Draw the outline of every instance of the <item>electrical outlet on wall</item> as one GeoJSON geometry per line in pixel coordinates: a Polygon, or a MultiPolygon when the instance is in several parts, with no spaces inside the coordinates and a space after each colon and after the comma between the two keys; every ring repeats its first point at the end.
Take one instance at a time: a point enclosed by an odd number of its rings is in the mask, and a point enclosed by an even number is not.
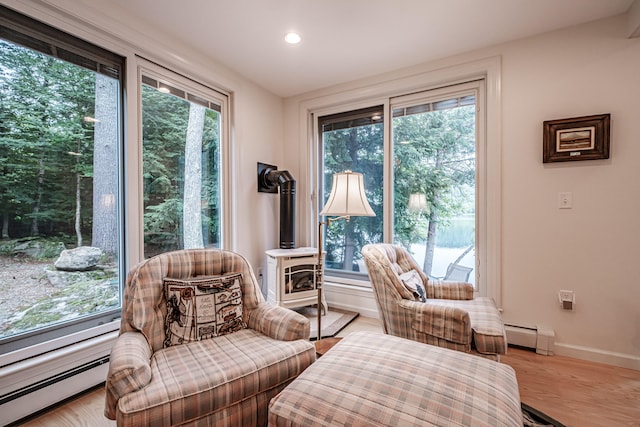
{"type": "Polygon", "coordinates": [[[257,270],[257,280],[261,288],[264,282],[263,272],[263,268],[262,267],[258,267],[257,270]]]}
{"type": "Polygon", "coordinates": [[[558,294],[559,300],[561,305],[563,309],[572,310],[575,303],[575,295],[574,291],[570,290],[560,290],[558,294]]]}

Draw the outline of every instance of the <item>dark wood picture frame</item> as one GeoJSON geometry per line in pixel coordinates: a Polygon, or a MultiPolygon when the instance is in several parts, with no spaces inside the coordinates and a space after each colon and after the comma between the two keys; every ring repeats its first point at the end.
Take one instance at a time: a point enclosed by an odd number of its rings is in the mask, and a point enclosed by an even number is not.
{"type": "Polygon", "coordinates": [[[590,116],[544,121],[543,126],[543,163],[569,161],[609,159],[610,135],[610,113],[590,116]]]}

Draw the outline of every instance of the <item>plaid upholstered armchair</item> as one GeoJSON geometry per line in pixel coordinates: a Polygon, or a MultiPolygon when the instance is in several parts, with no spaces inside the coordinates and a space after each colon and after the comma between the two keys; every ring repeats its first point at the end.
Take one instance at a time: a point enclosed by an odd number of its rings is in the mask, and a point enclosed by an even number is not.
{"type": "Polygon", "coordinates": [[[209,425],[232,426],[266,426],[269,401],[316,359],[314,347],[308,340],[309,320],[297,312],[266,304],[249,263],[240,254],[216,249],[197,249],[171,252],[148,259],[130,271],[125,286],[120,334],[112,350],[106,386],[105,417],[117,420],[117,426],[192,426],[209,425]]]}
{"type": "Polygon", "coordinates": [[[493,300],[487,297],[474,297],[473,287],[470,283],[434,280],[427,277],[409,253],[402,247],[390,244],[371,244],[363,247],[362,252],[368,271],[385,333],[429,344],[465,352],[473,352],[499,361],[499,355],[506,353],[506,334],[500,314],[493,300]]]}

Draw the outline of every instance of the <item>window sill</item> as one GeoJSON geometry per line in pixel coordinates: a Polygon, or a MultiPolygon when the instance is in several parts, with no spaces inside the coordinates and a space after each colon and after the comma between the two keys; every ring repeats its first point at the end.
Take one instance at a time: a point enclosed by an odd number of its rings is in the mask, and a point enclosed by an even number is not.
{"type": "Polygon", "coordinates": [[[118,330],[120,326],[120,318],[108,323],[92,328],[67,335],[48,341],[0,355],[0,368],[42,355],[58,350],[62,350],[66,347],[118,330]]]}
{"type": "Polygon", "coordinates": [[[337,285],[352,286],[360,288],[371,288],[370,280],[361,280],[335,276],[325,276],[324,281],[325,284],[337,285]]]}
{"type": "Polygon", "coordinates": [[[377,307],[373,291],[368,282],[359,282],[359,284],[351,284],[340,282],[332,278],[324,282],[324,293],[329,307],[345,310],[357,312],[363,316],[373,318],[379,318],[377,307]]]}

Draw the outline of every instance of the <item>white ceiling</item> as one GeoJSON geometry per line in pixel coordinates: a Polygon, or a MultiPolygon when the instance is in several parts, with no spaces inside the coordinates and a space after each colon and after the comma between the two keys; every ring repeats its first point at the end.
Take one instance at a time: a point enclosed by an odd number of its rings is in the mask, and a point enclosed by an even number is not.
{"type": "Polygon", "coordinates": [[[286,97],[332,85],[374,75],[481,48],[553,30],[620,14],[627,12],[634,0],[112,0],[106,1],[84,0],[100,11],[121,20],[139,23],[137,30],[154,27],[280,96],[286,97]],[[287,45],[282,39],[288,30],[296,30],[303,36],[302,44],[295,46],[287,45]]]}

